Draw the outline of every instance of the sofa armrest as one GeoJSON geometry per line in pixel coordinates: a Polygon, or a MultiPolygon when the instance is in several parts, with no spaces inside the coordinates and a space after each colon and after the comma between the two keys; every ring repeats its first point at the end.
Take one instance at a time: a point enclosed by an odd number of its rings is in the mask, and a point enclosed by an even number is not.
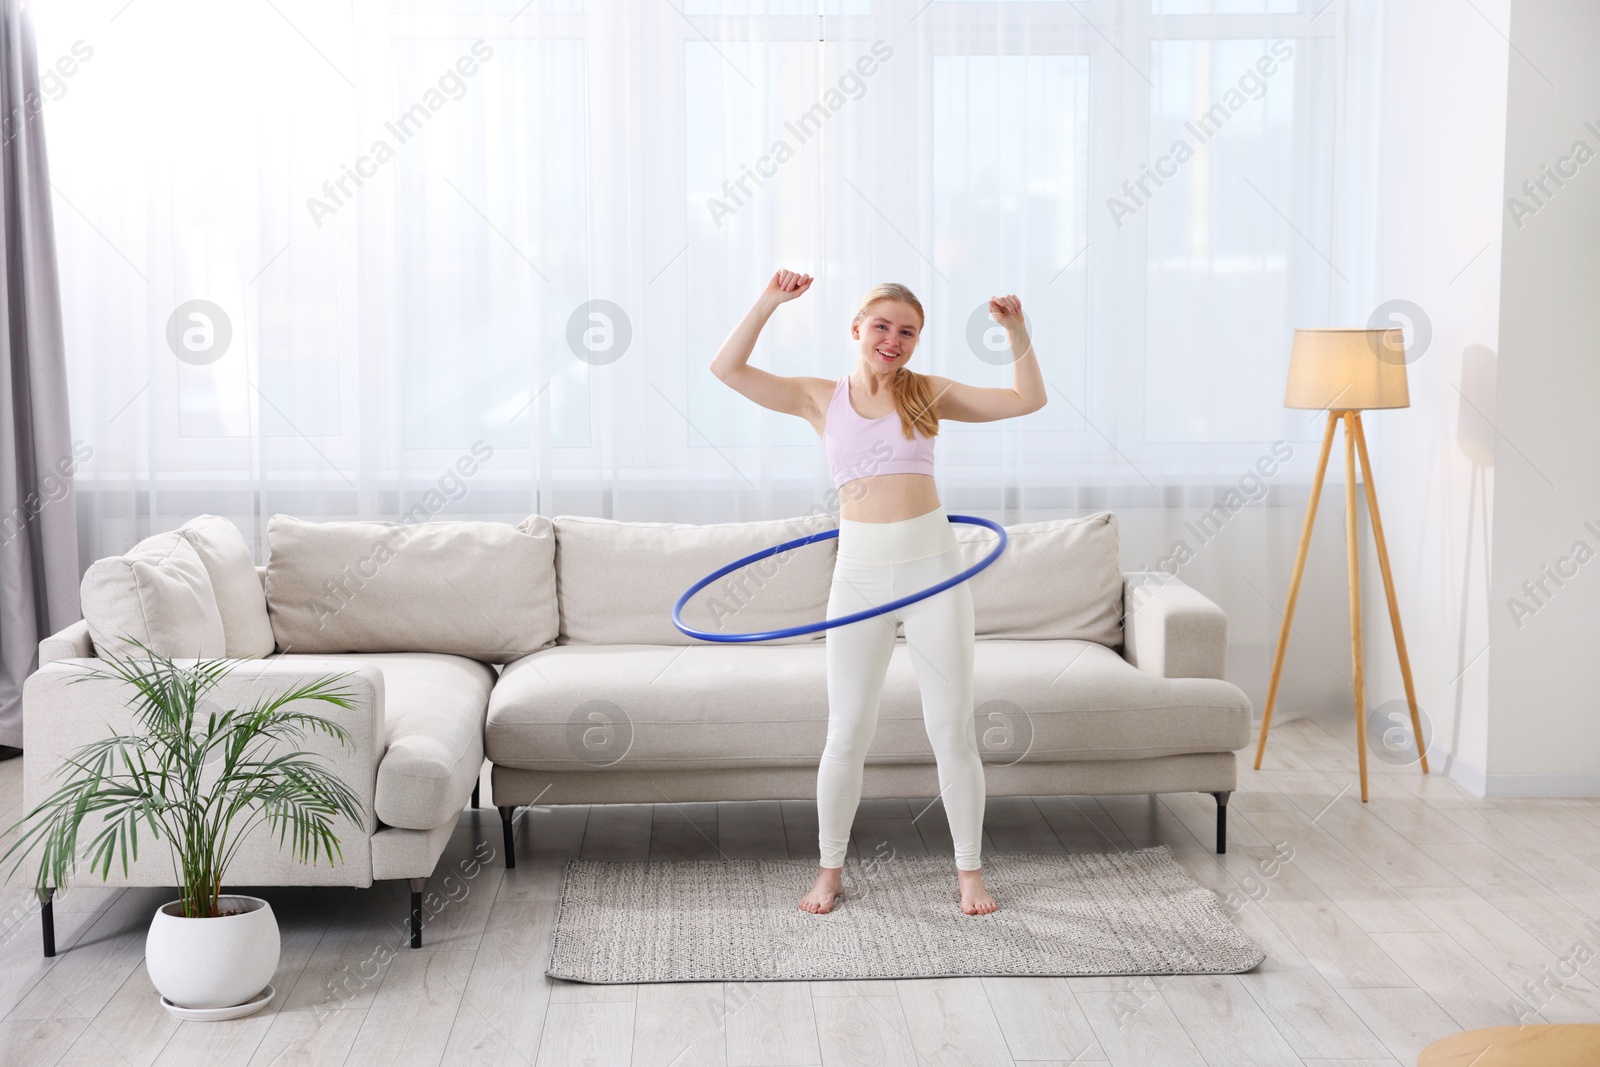
{"type": "Polygon", "coordinates": [[[95,654],[86,620],[80,619],[59,631],[41,640],[39,646],[39,668],[57,660],[72,658],[91,658],[95,654]]]}
{"type": "MultiPolygon", "coordinates": [[[[354,706],[348,710],[323,701],[301,700],[291,707],[335,721],[351,735],[347,746],[323,733],[308,733],[296,747],[326,758],[322,764],[344,781],[358,798],[361,822],[356,828],[340,818],[334,829],[343,841],[355,829],[370,837],[377,827],[374,803],[377,768],[385,749],[384,678],[377,666],[343,664],[338,657],[302,657],[241,660],[203,699],[222,709],[251,705],[263,696],[272,697],[321,677],[338,675],[354,706]]],[[[23,811],[29,811],[59,785],[58,770],[71,750],[116,733],[135,733],[140,728],[128,703],[136,691],[121,679],[85,677],[85,672],[110,665],[94,658],[70,658],[53,661],[25,679],[23,694],[24,728],[23,811]]],[[[194,665],[194,658],[174,660],[180,666],[194,665]]]]}
{"type": "Polygon", "coordinates": [[[1195,589],[1176,578],[1157,570],[1123,573],[1124,606],[1122,655],[1130,664],[1147,673],[1166,678],[1224,678],[1228,620],[1221,608],[1195,589]]]}

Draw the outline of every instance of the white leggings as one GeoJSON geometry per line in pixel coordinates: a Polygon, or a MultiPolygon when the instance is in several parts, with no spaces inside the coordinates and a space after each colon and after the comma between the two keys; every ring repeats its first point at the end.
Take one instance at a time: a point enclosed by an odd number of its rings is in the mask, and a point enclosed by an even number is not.
{"type": "MultiPolygon", "coordinates": [[[[962,582],[928,598],[887,613],[825,631],[829,717],[827,738],[818,773],[818,800],[820,867],[841,868],[862,789],[864,759],[877,725],[880,698],[899,623],[903,623],[905,637],[921,693],[926,730],[936,759],[940,791],[950,827],[958,870],[978,870],[985,799],[984,773],[977,743],[973,706],[974,615],[969,585],[962,582]]],[[[877,606],[929,587],[964,569],[955,536],[943,506],[923,515],[887,524],[840,520],[837,556],[827,610],[828,619],[877,606]]]]}

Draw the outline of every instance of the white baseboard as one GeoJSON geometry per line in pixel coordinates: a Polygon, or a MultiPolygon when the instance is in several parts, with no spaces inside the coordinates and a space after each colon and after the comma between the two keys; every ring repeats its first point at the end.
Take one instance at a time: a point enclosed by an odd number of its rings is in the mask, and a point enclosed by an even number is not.
{"type": "Polygon", "coordinates": [[[1482,771],[1452,754],[1445,753],[1443,757],[1441,768],[1447,776],[1462,786],[1469,792],[1480,797],[1486,796],[1486,781],[1482,771]]]}
{"type": "Polygon", "coordinates": [[[1458,758],[1447,755],[1445,769],[1449,776],[1475,795],[1485,797],[1600,797],[1600,772],[1544,773],[1486,773],[1458,758]]]}

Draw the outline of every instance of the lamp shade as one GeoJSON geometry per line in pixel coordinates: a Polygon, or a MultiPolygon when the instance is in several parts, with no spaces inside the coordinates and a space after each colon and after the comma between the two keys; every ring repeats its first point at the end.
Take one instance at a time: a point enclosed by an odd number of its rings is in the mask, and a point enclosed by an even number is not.
{"type": "Polygon", "coordinates": [[[1401,408],[1409,406],[1403,331],[1399,328],[1380,329],[1295,329],[1284,404],[1291,408],[1353,410],[1376,408],[1401,408]]]}

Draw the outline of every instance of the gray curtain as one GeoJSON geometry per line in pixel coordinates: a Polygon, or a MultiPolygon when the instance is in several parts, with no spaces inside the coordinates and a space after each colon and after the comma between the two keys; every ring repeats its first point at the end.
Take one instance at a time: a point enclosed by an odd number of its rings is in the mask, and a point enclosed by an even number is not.
{"type": "Polygon", "coordinates": [[[40,89],[32,24],[25,0],[0,0],[0,236],[4,239],[0,261],[0,431],[0,744],[21,747],[23,737],[21,696],[23,680],[36,668],[38,641],[80,618],[77,538],[72,486],[75,469],[92,451],[92,442],[74,442],[70,429],[64,349],[40,89]]]}

